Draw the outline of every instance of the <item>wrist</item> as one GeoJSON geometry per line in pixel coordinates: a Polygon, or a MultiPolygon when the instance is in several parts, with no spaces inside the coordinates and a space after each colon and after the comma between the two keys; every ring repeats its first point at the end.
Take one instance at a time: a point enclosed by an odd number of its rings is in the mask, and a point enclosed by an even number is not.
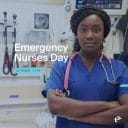
{"type": "Polygon", "coordinates": [[[110,108],[114,108],[119,106],[121,105],[117,102],[119,101],[110,101],[112,102],[108,102],[110,107],[110,108]]]}

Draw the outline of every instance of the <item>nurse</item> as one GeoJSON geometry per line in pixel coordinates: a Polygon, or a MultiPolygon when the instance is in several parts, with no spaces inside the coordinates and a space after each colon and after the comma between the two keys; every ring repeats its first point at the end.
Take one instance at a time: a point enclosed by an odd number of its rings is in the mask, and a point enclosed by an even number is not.
{"type": "Polygon", "coordinates": [[[115,60],[111,60],[111,64],[105,56],[102,56],[103,44],[104,40],[107,36],[110,30],[110,18],[106,12],[100,9],[90,6],[85,6],[78,10],[72,15],[70,23],[71,23],[71,28],[76,38],[75,45],[75,51],[78,51],[78,54],[74,58],[71,65],[68,80],[68,90],[70,91],[70,95],[66,96],[61,90],[64,90],[64,82],[66,69],[67,65],[70,60],[70,57],[66,63],[56,61],[53,65],[49,79],[46,84],[42,92],[43,96],[47,97],[48,102],[48,106],[51,113],[57,115],[56,128],[124,128],[124,122],[128,121],[128,71],[126,67],[122,62],[115,60]],[[115,78],[113,78],[113,73],[114,75],[115,78]],[[103,67],[101,61],[102,59],[103,67]]]}

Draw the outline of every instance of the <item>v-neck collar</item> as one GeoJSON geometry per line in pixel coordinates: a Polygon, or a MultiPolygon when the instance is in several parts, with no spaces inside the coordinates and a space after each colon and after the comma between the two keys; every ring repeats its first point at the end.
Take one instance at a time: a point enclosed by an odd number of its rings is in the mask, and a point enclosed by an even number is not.
{"type": "Polygon", "coordinates": [[[82,60],[79,54],[78,53],[78,58],[80,62],[81,68],[82,66],[84,71],[85,70],[89,73],[93,72],[96,67],[97,63],[98,65],[99,59],[100,58],[96,58],[96,59],[93,65],[91,70],[89,70],[87,66],[82,60]]]}

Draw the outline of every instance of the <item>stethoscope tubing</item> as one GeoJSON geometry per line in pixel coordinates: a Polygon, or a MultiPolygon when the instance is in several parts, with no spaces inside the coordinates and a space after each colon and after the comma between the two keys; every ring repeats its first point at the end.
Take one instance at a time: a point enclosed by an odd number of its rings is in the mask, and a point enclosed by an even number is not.
{"type": "MultiPolygon", "coordinates": [[[[113,84],[114,85],[118,83],[117,81],[116,83],[116,78],[114,73],[111,59],[106,56],[106,55],[102,53],[99,60],[104,71],[106,76],[107,81],[113,84]],[[113,81],[109,80],[109,77],[106,69],[105,68],[104,64],[103,63],[103,57],[105,57],[108,61],[110,65],[111,70],[113,78],[113,81]]],[[[64,91],[65,93],[67,89],[68,90],[69,83],[68,83],[70,71],[72,63],[75,57],[75,56],[79,54],[79,52],[77,52],[73,54],[69,60],[69,62],[67,63],[65,75],[64,80],[64,91]]]]}

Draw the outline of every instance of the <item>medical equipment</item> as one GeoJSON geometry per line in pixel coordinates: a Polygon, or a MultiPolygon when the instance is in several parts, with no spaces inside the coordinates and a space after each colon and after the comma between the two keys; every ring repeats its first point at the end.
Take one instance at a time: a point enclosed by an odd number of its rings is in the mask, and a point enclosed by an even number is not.
{"type": "Polygon", "coordinates": [[[72,7],[72,1],[74,0],[66,0],[64,6],[66,12],[67,10],[67,12],[71,11],[72,7]]]}
{"type": "MultiPolygon", "coordinates": [[[[107,82],[108,82],[114,85],[118,84],[118,83],[115,76],[113,69],[112,63],[111,59],[106,56],[106,55],[102,53],[99,60],[103,69],[104,70],[107,82]],[[114,80],[110,80],[109,77],[109,76],[105,67],[103,63],[103,57],[105,57],[108,61],[110,65],[112,75],[113,79],[114,80]]],[[[78,56],[79,52],[77,52],[73,54],[71,58],[70,58],[66,68],[65,76],[64,81],[64,89],[61,91],[67,95],[65,96],[69,96],[70,94],[70,90],[68,88],[69,85],[68,82],[70,71],[71,65],[73,61],[77,54],[78,56]]]]}
{"type": "Polygon", "coordinates": [[[16,73],[15,72],[15,68],[19,68],[19,66],[18,59],[15,60],[15,56],[16,52],[15,50],[16,36],[16,21],[17,15],[15,14],[13,14],[13,29],[14,29],[12,34],[13,40],[13,45],[12,56],[10,64],[10,68],[11,72],[10,70],[11,75],[15,76],[16,75],[18,74],[16,73]]]}
{"type": "Polygon", "coordinates": [[[5,50],[4,59],[3,68],[3,72],[4,74],[8,74],[9,72],[10,66],[9,57],[8,48],[7,41],[8,43],[7,36],[7,27],[8,29],[7,22],[7,12],[3,12],[4,18],[4,25],[3,23],[4,27],[4,31],[3,34],[5,42],[5,50]]]}
{"type": "Polygon", "coordinates": [[[126,14],[127,6],[127,0],[110,0],[112,1],[108,0],[74,0],[74,9],[79,9],[81,7],[85,5],[90,4],[96,7],[103,9],[110,15],[122,15],[126,14]]]}
{"type": "Polygon", "coordinates": [[[70,20],[71,15],[78,9],[84,6],[90,4],[88,5],[92,5],[98,8],[100,8],[104,10],[111,16],[117,16],[115,17],[125,15],[127,10],[127,0],[110,0],[112,1],[108,0],[65,0],[64,8],[65,12],[66,25],[68,25],[70,20]]]}
{"type": "Polygon", "coordinates": [[[9,56],[8,43],[8,30],[7,32],[8,28],[8,27],[12,27],[12,26],[7,25],[7,12],[3,12],[4,17],[4,21],[3,26],[4,24],[4,30],[3,34],[5,42],[5,52],[4,56],[3,69],[3,73],[7,75],[8,73],[9,75],[9,71],[11,75],[15,76],[18,74],[16,73],[15,72],[15,68],[18,68],[19,66],[17,59],[16,61],[14,60],[15,54],[15,50],[16,36],[16,26],[15,28],[16,22],[16,17],[18,16],[14,15],[13,15],[13,29],[14,29],[12,34],[13,40],[13,47],[12,51],[11,60],[9,56]]]}

